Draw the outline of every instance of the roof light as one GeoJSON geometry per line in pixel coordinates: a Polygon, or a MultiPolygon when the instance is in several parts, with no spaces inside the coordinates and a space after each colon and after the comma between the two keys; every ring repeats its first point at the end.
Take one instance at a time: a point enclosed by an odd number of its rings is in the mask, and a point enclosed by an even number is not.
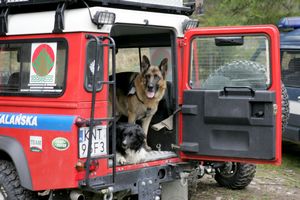
{"type": "Polygon", "coordinates": [[[103,25],[108,24],[114,24],[115,22],[115,13],[104,11],[105,12],[101,11],[97,11],[93,18],[93,23],[95,23],[99,29],[102,28],[103,25]]]}
{"type": "Polygon", "coordinates": [[[189,29],[198,27],[199,23],[199,21],[195,19],[191,19],[189,20],[185,20],[183,23],[183,32],[187,31],[189,29]]]}
{"type": "Polygon", "coordinates": [[[300,28],[300,17],[287,17],[280,19],[280,20],[278,24],[278,27],[282,29],[291,29],[289,28],[295,29],[300,28]]]}

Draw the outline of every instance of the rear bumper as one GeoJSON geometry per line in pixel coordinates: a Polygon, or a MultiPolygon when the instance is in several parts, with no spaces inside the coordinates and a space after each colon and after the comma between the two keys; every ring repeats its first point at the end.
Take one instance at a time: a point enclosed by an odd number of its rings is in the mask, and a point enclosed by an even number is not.
{"type": "MultiPolygon", "coordinates": [[[[90,188],[94,189],[95,190],[99,190],[109,187],[107,186],[112,186],[114,192],[125,191],[125,190],[130,191],[131,194],[148,194],[155,193],[160,191],[160,185],[164,183],[170,182],[181,179],[181,173],[187,168],[191,169],[190,164],[186,163],[176,164],[167,164],[159,166],[151,167],[147,167],[137,170],[117,172],[115,177],[115,181],[112,180],[112,175],[102,177],[92,178],[89,180],[90,184],[90,188]]],[[[85,181],[81,181],[79,187],[85,189],[86,183],[85,181]]],[[[90,189],[86,188],[88,190],[90,189]]]]}

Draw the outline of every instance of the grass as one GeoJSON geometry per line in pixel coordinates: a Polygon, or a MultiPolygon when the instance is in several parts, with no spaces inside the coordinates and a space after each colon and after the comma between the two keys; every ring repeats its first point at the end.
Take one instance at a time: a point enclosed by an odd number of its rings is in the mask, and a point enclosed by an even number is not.
{"type": "Polygon", "coordinates": [[[268,165],[258,165],[257,168],[257,172],[256,176],[259,176],[267,179],[269,176],[269,178],[273,178],[277,177],[279,179],[284,177],[284,184],[295,187],[300,188],[300,146],[299,144],[295,144],[288,142],[284,142],[283,144],[283,148],[282,163],[280,166],[268,165]]]}

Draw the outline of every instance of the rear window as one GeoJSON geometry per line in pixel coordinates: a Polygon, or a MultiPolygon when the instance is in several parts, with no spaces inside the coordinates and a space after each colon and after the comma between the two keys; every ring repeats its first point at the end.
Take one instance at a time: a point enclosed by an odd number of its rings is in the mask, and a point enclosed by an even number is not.
{"type": "Polygon", "coordinates": [[[192,42],[191,47],[190,83],[191,88],[199,89],[197,88],[205,89],[220,90],[226,87],[249,87],[253,89],[266,89],[270,84],[270,63],[269,38],[264,35],[244,35],[238,36],[234,35],[230,36],[203,36],[195,37],[192,42]]]}
{"type": "Polygon", "coordinates": [[[64,40],[58,41],[44,42],[40,40],[38,41],[25,41],[23,40],[19,42],[13,41],[15,42],[0,43],[0,95],[61,95],[65,85],[65,76],[67,52],[67,44],[64,40]]]}
{"type": "Polygon", "coordinates": [[[281,57],[282,57],[281,61],[282,73],[282,80],[285,85],[285,86],[294,87],[300,87],[300,51],[298,50],[282,50],[281,53],[281,57]]]}

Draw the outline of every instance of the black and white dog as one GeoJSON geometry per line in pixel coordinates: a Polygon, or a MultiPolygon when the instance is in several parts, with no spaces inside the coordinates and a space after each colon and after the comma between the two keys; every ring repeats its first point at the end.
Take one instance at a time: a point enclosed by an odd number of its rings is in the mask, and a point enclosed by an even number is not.
{"type": "Polygon", "coordinates": [[[145,144],[145,135],[143,130],[141,126],[136,124],[119,122],[116,125],[116,156],[117,164],[125,165],[126,164],[134,164],[142,162],[145,160],[146,153],[145,144]]]}

